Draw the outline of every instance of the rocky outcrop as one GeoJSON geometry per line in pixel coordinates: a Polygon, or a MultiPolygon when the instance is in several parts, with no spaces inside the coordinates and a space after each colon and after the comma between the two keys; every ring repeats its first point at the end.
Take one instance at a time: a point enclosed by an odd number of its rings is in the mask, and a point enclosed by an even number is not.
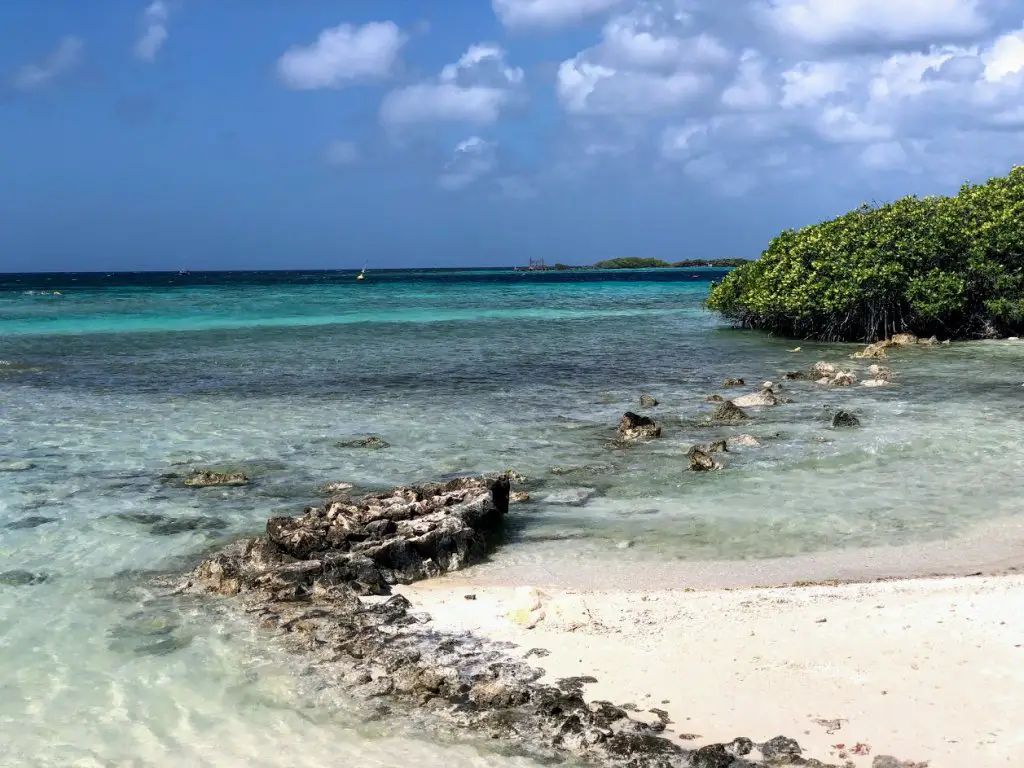
{"type": "Polygon", "coordinates": [[[653,408],[659,406],[659,402],[652,394],[642,394],[639,399],[639,405],[643,408],[653,408]]]}
{"type": "Polygon", "coordinates": [[[662,736],[666,724],[640,722],[612,702],[587,702],[579,681],[567,680],[552,685],[539,682],[544,672],[508,656],[503,647],[472,636],[440,634],[402,595],[389,596],[391,585],[460,568],[485,555],[508,510],[509,478],[462,478],[448,483],[403,488],[268,521],[266,535],[236,543],[207,560],[178,585],[178,592],[238,596],[240,607],[262,630],[272,633],[304,659],[304,673],[372,707],[452,733],[503,741],[506,747],[543,759],[572,759],[610,768],[691,768],[695,766],[750,766],[744,756],[758,749],[768,764],[823,765],[803,757],[796,743],[779,736],[760,745],[744,738],[691,750],[662,736]]]}
{"type": "Polygon", "coordinates": [[[632,443],[661,437],[662,429],[652,418],[627,411],[621,418],[618,428],[618,438],[621,443],[632,443]]]}
{"type": "Polygon", "coordinates": [[[916,335],[908,333],[894,334],[889,341],[893,346],[904,346],[917,344],[919,340],[916,335]]]}
{"type": "Polygon", "coordinates": [[[712,420],[724,424],[733,424],[742,423],[750,418],[748,414],[740,407],[731,401],[725,401],[716,407],[711,416],[712,420]]]}
{"type": "Polygon", "coordinates": [[[790,401],[779,396],[776,389],[776,385],[772,381],[767,381],[763,383],[760,391],[735,398],[731,401],[734,405],[742,408],[753,407],[771,407],[790,401]]]}
{"type": "Polygon", "coordinates": [[[216,486],[242,486],[250,484],[250,479],[244,472],[219,472],[211,470],[195,470],[182,481],[186,487],[195,488],[202,488],[216,486]]]}
{"type": "Polygon", "coordinates": [[[894,345],[887,341],[883,341],[869,345],[862,351],[851,355],[856,359],[885,359],[887,356],[886,349],[894,345]]]}

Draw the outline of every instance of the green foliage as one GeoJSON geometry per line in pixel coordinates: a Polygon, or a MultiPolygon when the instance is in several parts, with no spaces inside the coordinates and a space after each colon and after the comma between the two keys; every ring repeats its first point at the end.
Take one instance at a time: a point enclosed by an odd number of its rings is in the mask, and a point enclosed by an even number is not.
{"type": "Polygon", "coordinates": [[[742,265],[713,286],[706,305],[745,327],[761,328],[791,336],[838,340],[872,341],[900,332],[958,338],[1020,332],[1024,327],[1024,167],[1015,167],[1009,174],[980,185],[964,185],[955,197],[907,197],[879,206],[866,205],[837,218],[794,231],[785,231],[771,241],[759,260],[742,265]]]}
{"type": "Polygon", "coordinates": [[[657,268],[670,267],[669,263],[659,259],[651,258],[625,257],[601,261],[593,266],[597,269],[628,269],[651,268],[657,268]]]}

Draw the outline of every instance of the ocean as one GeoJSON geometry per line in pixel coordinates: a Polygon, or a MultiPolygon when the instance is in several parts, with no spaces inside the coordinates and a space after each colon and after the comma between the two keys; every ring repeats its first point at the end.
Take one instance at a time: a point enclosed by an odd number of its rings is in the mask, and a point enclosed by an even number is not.
{"type": "Polygon", "coordinates": [[[186,569],[214,545],[261,529],[266,518],[318,502],[317,486],[335,480],[372,488],[512,468],[536,480],[532,503],[513,508],[508,542],[482,572],[525,583],[567,572],[597,574],[613,566],[639,588],[648,572],[681,562],[747,563],[938,541],[1020,514],[1022,346],[1005,341],[908,349],[886,361],[897,373],[895,387],[830,389],[783,381],[793,403],[760,412],[743,428],[709,428],[706,399],[728,377],[743,377],[751,388],[822,359],[850,363],[851,346],[799,343],[736,330],[701,308],[709,284],[721,271],[675,269],[638,271],[383,271],[357,283],[353,273],[303,272],[0,275],[0,766],[316,766],[351,763],[369,766],[492,766],[533,764],[472,744],[436,743],[397,720],[364,721],[353,706],[304,679],[300,665],[225,612],[156,594],[147,584],[154,572],[186,569]],[[627,449],[610,444],[618,420],[645,392],[661,401],[651,412],[665,427],[664,439],[627,449]],[[684,472],[688,446],[740,432],[756,435],[763,447],[728,453],[721,473],[684,472]],[[185,489],[161,481],[162,475],[196,467],[243,468],[255,481],[244,488],[185,489]],[[840,407],[860,414],[862,429],[833,431],[827,414],[840,407]],[[379,435],[391,446],[377,451],[343,445],[368,434],[379,435]]]}

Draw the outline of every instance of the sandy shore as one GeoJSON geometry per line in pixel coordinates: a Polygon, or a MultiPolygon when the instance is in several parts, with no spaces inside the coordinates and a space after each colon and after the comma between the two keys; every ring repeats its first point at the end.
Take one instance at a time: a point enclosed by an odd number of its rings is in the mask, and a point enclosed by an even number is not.
{"type": "Polygon", "coordinates": [[[585,689],[588,698],[635,704],[641,711],[665,710],[673,734],[693,745],[745,736],[757,739],[783,734],[797,738],[814,758],[869,767],[876,755],[887,754],[941,768],[1020,765],[1024,760],[1024,576],[1010,575],[783,588],[696,591],[663,589],[627,591],[543,589],[473,584],[456,576],[400,588],[418,608],[430,613],[438,630],[469,631],[514,645],[512,655],[527,656],[551,678],[594,676],[585,689]]]}

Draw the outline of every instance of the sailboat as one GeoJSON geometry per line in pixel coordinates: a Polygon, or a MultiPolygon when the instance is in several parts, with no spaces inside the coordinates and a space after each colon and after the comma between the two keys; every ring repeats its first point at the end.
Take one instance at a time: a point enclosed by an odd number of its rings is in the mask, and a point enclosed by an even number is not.
{"type": "Polygon", "coordinates": [[[365,266],[357,276],[356,279],[360,281],[364,280],[365,278],[366,267],[365,266]]]}

